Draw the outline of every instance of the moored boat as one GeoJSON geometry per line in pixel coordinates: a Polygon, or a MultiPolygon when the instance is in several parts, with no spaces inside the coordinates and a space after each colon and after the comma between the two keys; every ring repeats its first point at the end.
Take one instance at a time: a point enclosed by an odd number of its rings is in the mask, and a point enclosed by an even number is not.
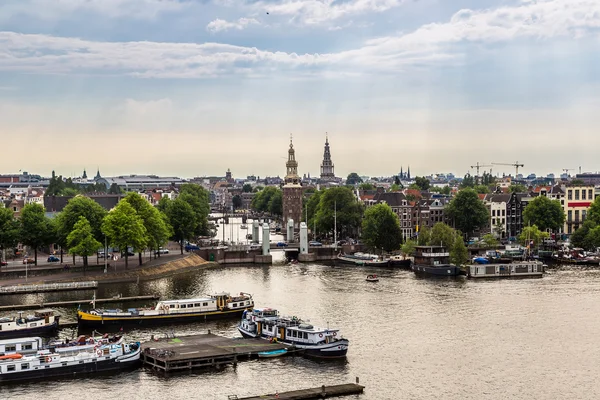
{"type": "Polygon", "coordinates": [[[483,265],[479,264],[474,264],[467,267],[467,276],[470,278],[494,278],[529,277],[542,277],[544,273],[545,265],[539,261],[525,261],[521,262],[516,262],[505,264],[487,264],[483,265]]]}
{"type": "Polygon", "coordinates": [[[225,318],[238,317],[246,310],[253,308],[254,304],[251,294],[242,293],[233,297],[228,293],[220,293],[208,297],[188,299],[159,301],[154,308],[132,308],[125,310],[113,309],[115,310],[95,309],[88,311],[78,310],[78,322],[80,326],[97,327],[104,325],[117,325],[121,326],[130,324],[141,325],[154,325],[200,321],[225,318]]]}
{"type": "Polygon", "coordinates": [[[82,374],[94,374],[105,371],[112,371],[133,368],[139,366],[141,349],[140,342],[134,343],[98,345],[88,349],[75,349],[67,353],[58,353],[47,349],[38,351],[36,354],[24,355],[17,353],[6,359],[0,359],[0,382],[30,381],[34,379],[68,376],[78,376],[82,374]]]}
{"type": "Polygon", "coordinates": [[[416,246],[414,260],[412,268],[416,275],[433,276],[457,276],[462,274],[460,268],[454,265],[449,263],[449,253],[441,246],[416,246]]]}
{"type": "Polygon", "coordinates": [[[269,308],[263,308],[245,312],[238,326],[238,330],[244,337],[257,338],[279,342],[293,347],[301,351],[306,356],[321,358],[338,358],[345,357],[348,350],[349,340],[341,337],[338,329],[333,329],[316,327],[295,317],[281,317],[276,309],[269,308]]]}
{"type": "Polygon", "coordinates": [[[287,354],[287,349],[280,349],[276,350],[260,352],[258,354],[259,359],[260,358],[272,358],[282,356],[287,354]]]}
{"type": "Polygon", "coordinates": [[[389,265],[393,267],[403,268],[405,269],[409,269],[411,268],[411,264],[412,262],[410,258],[407,258],[400,255],[393,255],[395,256],[391,256],[388,260],[389,265]]]}
{"type": "Polygon", "coordinates": [[[342,263],[354,265],[359,266],[365,266],[384,267],[389,265],[388,260],[384,260],[380,257],[376,255],[361,253],[347,254],[341,253],[337,255],[337,261],[342,263]]]}
{"type": "Polygon", "coordinates": [[[23,312],[18,312],[18,317],[6,317],[0,318],[0,339],[14,338],[32,336],[51,336],[58,330],[60,316],[55,314],[54,310],[48,309],[34,310],[34,314],[23,317],[23,312]]]}

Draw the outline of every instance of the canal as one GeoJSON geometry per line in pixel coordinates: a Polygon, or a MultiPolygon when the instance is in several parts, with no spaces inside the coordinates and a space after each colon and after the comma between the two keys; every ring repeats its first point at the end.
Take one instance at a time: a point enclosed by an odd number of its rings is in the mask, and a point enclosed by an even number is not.
{"type": "MultiPolygon", "coordinates": [[[[253,395],[320,385],[354,382],[357,376],[366,387],[365,393],[355,399],[595,399],[600,398],[600,348],[598,336],[600,329],[600,270],[569,268],[551,269],[543,279],[504,280],[500,281],[435,280],[415,278],[411,271],[339,267],[314,264],[239,266],[202,271],[146,282],[99,287],[97,297],[124,296],[158,293],[165,298],[184,298],[222,291],[253,293],[257,306],[274,306],[284,314],[310,319],[311,324],[338,328],[351,342],[347,360],[340,362],[317,362],[299,357],[249,361],[218,371],[186,373],[165,377],[143,370],[102,377],[57,380],[51,383],[32,383],[0,387],[0,398],[29,399],[42,397],[46,400],[71,398],[102,399],[227,399],[228,395],[253,395]],[[378,283],[365,282],[368,273],[376,273],[381,277],[378,283]]],[[[145,341],[152,335],[203,333],[207,330],[231,337],[238,336],[235,320],[127,331],[130,338],[145,341]]],[[[72,292],[65,294],[31,295],[0,297],[0,304],[90,298],[94,292],[72,292]]],[[[63,314],[74,315],[75,310],[60,310],[63,314]]],[[[61,336],[70,336],[72,332],[62,331],[61,336]]]]}

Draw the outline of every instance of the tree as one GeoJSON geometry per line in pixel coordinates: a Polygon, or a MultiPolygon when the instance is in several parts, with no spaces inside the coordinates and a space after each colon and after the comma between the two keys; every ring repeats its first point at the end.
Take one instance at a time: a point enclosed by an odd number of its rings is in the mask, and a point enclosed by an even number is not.
{"type": "Polygon", "coordinates": [[[390,192],[397,192],[401,190],[400,185],[393,183],[395,184],[392,184],[390,188],[390,192]]]}
{"type": "Polygon", "coordinates": [[[600,196],[597,196],[590,206],[587,213],[586,221],[588,220],[593,222],[598,225],[600,225],[600,196]]]}
{"type": "Polygon", "coordinates": [[[440,192],[441,194],[450,195],[451,191],[451,190],[450,186],[444,186],[441,190],[440,192]]]}
{"type": "Polygon", "coordinates": [[[121,188],[116,184],[118,183],[112,183],[108,191],[108,194],[121,194],[122,192],[121,188]]]}
{"type": "Polygon", "coordinates": [[[346,183],[348,185],[355,185],[363,182],[363,181],[357,173],[353,172],[347,176],[346,183]]]}
{"type": "Polygon", "coordinates": [[[382,249],[387,252],[399,249],[401,242],[401,230],[398,217],[392,210],[390,206],[386,204],[378,204],[369,208],[365,211],[364,218],[362,222],[362,238],[367,245],[373,249],[382,249]]]}
{"type": "Polygon", "coordinates": [[[252,185],[247,183],[248,184],[244,184],[242,189],[243,193],[249,193],[253,191],[252,185]]]}
{"type": "Polygon", "coordinates": [[[404,257],[409,256],[415,252],[416,242],[411,239],[407,239],[404,244],[402,244],[401,248],[402,254],[403,252],[404,257]]]}
{"type": "Polygon", "coordinates": [[[431,234],[431,229],[427,227],[425,227],[420,229],[417,233],[418,233],[417,240],[417,244],[420,246],[426,246],[430,244],[431,234]]]}
{"type": "MultiPolygon", "coordinates": [[[[281,196],[281,190],[277,188],[272,186],[268,186],[256,194],[253,198],[251,204],[251,208],[257,211],[261,212],[270,213],[271,211],[270,207],[272,203],[271,200],[277,196],[281,196]]],[[[282,215],[281,211],[278,215],[282,215]]]]}
{"type": "Polygon", "coordinates": [[[482,240],[486,247],[493,248],[499,245],[499,242],[494,235],[490,234],[487,234],[482,237],[482,240]]]}
{"type": "Polygon", "coordinates": [[[434,225],[430,231],[430,236],[428,240],[427,245],[440,245],[449,250],[451,249],[454,243],[456,234],[455,230],[447,224],[439,222],[434,225]]]}
{"type": "Polygon", "coordinates": [[[573,246],[576,247],[582,248],[586,250],[593,250],[594,247],[590,240],[589,234],[593,230],[598,226],[595,222],[588,217],[578,229],[574,231],[570,237],[570,241],[573,246]]]}
{"type": "Polygon", "coordinates": [[[466,233],[470,237],[474,231],[486,225],[489,219],[489,213],[487,208],[479,198],[477,193],[471,187],[460,191],[447,207],[446,211],[449,217],[453,219],[456,228],[461,231],[466,233]]]}
{"type": "Polygon", "coordinates": [[[281,217],[283,214],[282,192],[281,190],[277,190],[270,199],[268,205],[268,207],[269,211],[272,215],[281,217]]]}
{"type": "Polygon", "coordinates": [[[97,252],[102,245],[99,241],[94,238],[90,224],[85,217],[80,216],[78,222],[74,225],[73,229],[69,234],[67,238],[67,244],[71,253],[81,255],[84,259],[84,274],[88,264],[87,262],[88,256],[92,255],[97,252]]]}
{"type": "Polygon", "coordinates": [[[197,224],[196,220],[197,216],[192,208],[188,203],[178,197],[175,201],[169,201],[166,213],[170,224],[173,230],[173,239],[179,243],[180,245],[181,254],[183,254],[183,242],[190,239],[194,236],[195,228],[197,224]]]}
{"type": "Polygon", "coordinates": [[[468,250],[464,243],[462,236],[459,232],[457,232],[454,239],[454,242],[449,252],[450,258],[450,262],[455,265],[459,266],[463,265],[468,262],[469,259],[468,254],[468,250]]]}
{"type": "Polygon", "coordinates": [[[467,188],[473,188],[475,185],[475,180],[468,172],[464,177],[460,185],[461,190],[462,189],[467,188]]]}
{"type": "Polygon", "coordinates": [[[307,223],[308,227],[311,231],[314,239],[316,239],[316,216],[319,206],[321,196],[324,190],[320,190],[314,192],[309,198],[304,197],[305,212],[305,216],[308,220],[307,223]]]}
{"type": "Polygon", "coordinates": [[[536,246],[540,244],[544,238],[548,238],[549,234],[547,232],[543,232],[535,225],[524,227],[521,233],[518,238],[520,243],[528,247],[532,247],[536,246]]]}
{"type": "MultiPolygon", "coordinates": [[[[19,235],[19,225],[18,221],[14,217],[14,212],[9,208],[0,208],[0,249],[4,255],[4,259],[6,259],[6,255],[5,253],[7,249],[12,248],[18,243],[19,235]]],[[[0,260],[2,259],[0,256],[0,260]]]]}
{"type": "MultiPolygon", "coordinates": [[[[146,242],[152,250],[156,250],[165,243],[171,235],[171,231],[170,227],[166,221],[164,214],[154,207],[146,200],[136,193],[130,192],[122,201],[128,202],[133,208],[141,219],[146,230],[146,242]]],[[[142,258],[141,249],[138,250],[139,265],[142,265],[142,258]]]]}
{"type": "MultiPolygon", "coordinates": [[[[62,212],[60,212],[56,218],[57,242],[61,247],[61,263],[62,261],[62,252],[63,248],[68,246],[67,241],[67,237],[74,228],[75,224],[79,221],[80,217],[84,217],[90,225],[93,237],[99,242],[104,243],[104,236],[102,232],[102,222],[107,213],[105,209],[89,197],[79,195],[69,200],[62,212]]],[[[84,256],[84,264],[87,264],[87,256],[84,256]]]]}
{"type": "Polygon", "coordinates": [[[423,191],[427,191],[428,190],[430,186],[430,182],[427,178],[423,177],[418,177],[418,175],[415,179],[415,183],[419,188],[419,189],[423,191]]]}
{"type": "Polygon", "coordinates": [[[475,191],[480,194],[486,194],[490,193],[490,189],[488,186],[484,185],[476,185],[474,188],[475,191]]]}
{"type": "Polygon", "coordinates": [[[511,193],[524,193],[527,191],[527,187],[521,184],[511,184],[513,185],[509,186],[509,189],[511,193]]]}
{"type": "Polygon", "coordinates": [[[399,187],[401,183],[399,177],[397,176],[395,176],[394,180],[394,184],[398,185],[399,187]]]}
{"type": "Polygon", "coordinates": [[[237,209],[241,208],[243,203],[240,195],[234,195],[232,199],[233,208],[236,209],[237,209]]]}
{"type": "Polygon", "coordinates": [[[197,226],[195,230],[195,235],[206,235],[208,232],[208,216],[210,212],[210,196],[208,191],[201,186],[196,184],[184,184],[180,186],[180,197],[191,205],[197,217],[197,226]]]}
{"type": "Polygon", "coordinates": [[[371,183],[362,183],[359,185],[359,189],[364,191],[368,191],[376,189],[375,188],[375,186],[371,183]]]}
{"type": "Polygon", "coordinates": [[[145,248],[148,242],[147,232],[141,217],[137,213],[128,201],[121,201],[108,214],[104,219],[102,226],[102,232],[106,235],[108,240],[111,245],[119,248],[125,255],[125,267],[128,268],[128,247],[133,247],[134,251],[140,251],[145,248]]]}
{"type": "Polygon", "coordinates": [[[256,186],[253,190],[254,193],[256,193],[261,191],[265,188],[262,186],[256,186]]]}
{"type": "Polygon", "coordinates": [[[581,179],[574,179],[570,181],[570,185],[573,186],[584,186],[585,184],[585,182],[581,179]]]}
{"type": "Polygon", "coordinates": [[[33,248],[34,250],[34,262],[37,266],[37,251],[40,246],[49,244],[53,237],[52,228],[48,219],[45,215],[45,208],[41,205],[34,202],[23,207],[20,217],[20,239],[24,244],[33,248]]]}
{"type": "Polygon", "coordinates": [[[598,248],[600,248],[600,226],[597,226],[592,229],[589,232],[587,236],[587,243],[589,247],[587,248],[590,250],[594,250],[598,248]]]}
{"type": "Polygon", "coordinates": [[[352,190],[346,187],[335,187],[324,190],[320,197],[319,205],[316,216],[316,225],[320,232],[333,232],[334,228],[334,215],[336,215],[337,221],[337,229],[341,236],[349,235],[356,232],[360,226],[363,212],[362,206],[356,199],[352,190]]]}
{"type": "Polygon", "coordinates": [[[562,206],[558,200],[551,200],[545,196],[540,195],[532,200],[525,208],[523,211],[523,217],[526,225],[535,225],[544,231],[549,229],[555,231],[562,227],[565,221],[565,215],[562,206]]]}

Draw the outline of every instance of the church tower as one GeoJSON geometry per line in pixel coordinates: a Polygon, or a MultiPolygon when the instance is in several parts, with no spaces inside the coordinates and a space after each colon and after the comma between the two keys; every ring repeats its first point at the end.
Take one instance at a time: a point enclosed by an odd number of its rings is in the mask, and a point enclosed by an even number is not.
{"type": "Polygon", "coordinates": [[[330,149],[327,134],[326,136],[326,140],[324,148],[324,152],[323,161],[321,165],[321,173],[320,177],[322,182],[330,182],[335,180],[334,168],[334,164],[332,163],[330,149]]]}
{"type": "MultiPolygon", "coordinates": [[[[294,223],[294,230],[298,232],[302,215],[302,201],[303,189],[300,183],[300,178],[298,175],[298,164],[295,158],[295,151],[293,145],[292,139],[290,136],[290,144],[288,152],[288,159],[286,163],[286,168],[287,172],[285,178],[285,183],[282,189],[283,193],[282,194],[283,223],[284,227],[287,226],[288,220],[292,219],[294,223]]],[[[295,238],[287,238],[288,241],[293,241],[295,238]]]]}

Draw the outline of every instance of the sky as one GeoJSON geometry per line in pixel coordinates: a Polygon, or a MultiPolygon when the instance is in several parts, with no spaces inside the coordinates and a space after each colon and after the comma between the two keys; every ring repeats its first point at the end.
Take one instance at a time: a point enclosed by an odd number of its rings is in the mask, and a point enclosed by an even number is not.
{"type": "MultiPolygon", "coordinates": [[[[234,176],[284,176],[290,134],[293,138],[299,174],[319,175],[326,134],[329,139],[336,175],[390,176],[410,166],[412,176],[446,172],[464,175],[476,164],[523,162],[520,172],[540,174],[600,170],[600,0],[3,0],[0,15],[0,173],[28,172],[45,175],[79,176],[84,168],[93,176],[98,168],[103,176],[138,174],[189,177],[224,174],[229,167],[234,176]]],[[[493,174],[514,173],[513,167],[494,165],[493,174]]]]}

